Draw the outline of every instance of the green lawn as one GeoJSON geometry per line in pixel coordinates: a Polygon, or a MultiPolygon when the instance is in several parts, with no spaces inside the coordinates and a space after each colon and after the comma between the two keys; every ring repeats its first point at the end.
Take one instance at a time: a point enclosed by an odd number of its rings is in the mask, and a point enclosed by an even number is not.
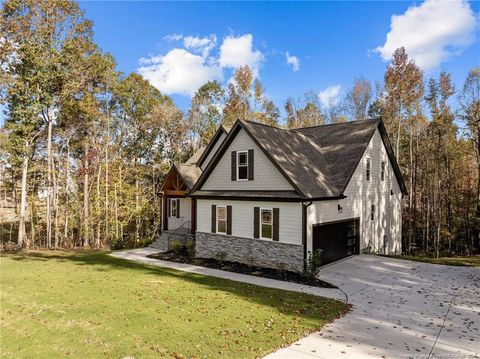
{"type": "Polygon", "coordinates": [[[105,253],[52,251],[5,255],[0,257],[0,357],[5,358],[31,357],[40,358],[66,357],[85,358],[120,358],[124,356],[139,358],[181,358],[185,357],[206,358],[218,357],[233,358],[249,358],[260,357],[292,342],[332,320],[347,308],[340,302],[324,298],[266,288],[205,276],[138,264],[109,256],[105,253]]]}
{"type": "Polygon", "coordinates": [[[405,256],[393,255],[388,257],[392,257],[396,258],[409,260],[429,263],[446,265],[459,266],[463,266],[480,267],[480,255],[468,256],[445,257],[435,258],[416,256],[405,256]]]}

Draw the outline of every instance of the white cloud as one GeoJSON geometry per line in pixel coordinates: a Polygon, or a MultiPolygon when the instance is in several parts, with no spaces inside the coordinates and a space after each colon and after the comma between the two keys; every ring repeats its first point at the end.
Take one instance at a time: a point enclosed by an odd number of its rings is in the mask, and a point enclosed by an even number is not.
{"type": "Polygon", "coordinates": [[[416,62],[419,67],[425,70],[433,69],[453,55],[458,55],[474,41],[477,20],[474,13],[467,2],[463,0],[453,0],[449,1],[437,0],[427,0],[420,5],[409,7],[403,15],[393,15],[391,19],[391,29],[387,35],[385,44],[376,48],[375,51],[379,53],[384,60],[389,61],[395,49],[404,46],[407,52],[416,62]]]}
{"type": "Polygon", "coordinates": [[[204,38],[193,36],[187,36],[183,38],[183,43],[185,48],[190,50],[195,53],[200,53],[203,57],[207,57],[212,49],[215,48],[217,42],[217,38],[215,34],[213,34],[208,37],[202,37],[204,38]]]}
{"type": "Polygon", "coordinates": [[[222,81],[224,77],[225,68],[237,68],[244,65],[249,65],[255,76],[258,76],[259,67],[264,58],[262,52],[253,49],[253,37],[250,33],[242,36],[226,36],[218,50],[217,45],[217,36],[213,34],[207,37],[185,36],[178,34],[170,34],[163,38],[168,41],[177,41],[182,40],[183,47],[174,48],[164,55],[152,56],[139,59],[140,67],[137,71],[154,86],[166,94],[180,94],[192,96],[199,87],[208,81],[217,80],[222,81]]]}
{"type": "Polygon", "coordinates": [[[172,33],[173,34],[169,34],[163,37],[163,39],[169,42],[178,41],[182,39],[183,37],[183,35],[182,34],[172,33]]]}
{"type": "Polygon", "coordinates": [[[300,61],[297,56],[291,55],[290,55],[288,51],[285,53],[287,64],[291,65],[294,72],[299,71],[300,67],[300,61]]]}
{"type": "Polygon", "coordinates": [[[220,49],[220,55],[219,62],[221,67],[236,68],[244,65],[248,65],[257,77],[258,73],[259,67],[264,58],[263,54],[258,50],[253,50],[253,36],[250,34],[246,34],[238,37],[232,36],[228,36],[224,39],[220,49]]]}
{"type": "Polygon", "coordinates": [[[177,48],[170,51],[165,56],[157,56],[146,59],[140,59],[140,63],[144,65],[138,69],[138,72],[154,86],[164,93],[169,94],[177,93],[192,96],[198,88],[208,81],[215,80],[223,80],[223,74],[222,69],[215,64],[209,63],[206,58],[192,53],[184,49],[177,48]]]}
{"type": "Polygon", "coordinates": [[[320,92],[318,96],[321,103],[324,107],[329,107],[338,103],[338,97],[340,93],[341,87],[340,85],[334,85],[336,86],[331,86],[320,92]]]}

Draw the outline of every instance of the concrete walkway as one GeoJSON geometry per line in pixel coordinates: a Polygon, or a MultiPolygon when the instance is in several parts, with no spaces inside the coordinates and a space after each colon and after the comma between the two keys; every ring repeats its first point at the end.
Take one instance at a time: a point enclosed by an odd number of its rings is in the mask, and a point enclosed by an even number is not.
{"type": "Polygon", "coordinates": [[[148,247],[123,251],[118,251],[111,253],[111,256],[155,266],[171,268],[177,270],[237,281],[265,287],[275,288],[285,290],[304,293],[331,298],[343,301],[346,301],[346,296],[342,291],[337,289],[321,288],[294,283],[248,275],[208,268],[186,264],[160,260],[147,257],[147,256],[158,252],[158,249],[148,247]]]}
{"type": "Polygon", "coordinates": [[[344,316],[325,326],[321,331],[304,338],[288,347],[266,356],[268,359],[317,358],[480,358],[480,268],[474,268],[437,265],[369,255],[355,256],[322,269],[320,277],[344,290],[353,306],[352,310],[344,316]]]}

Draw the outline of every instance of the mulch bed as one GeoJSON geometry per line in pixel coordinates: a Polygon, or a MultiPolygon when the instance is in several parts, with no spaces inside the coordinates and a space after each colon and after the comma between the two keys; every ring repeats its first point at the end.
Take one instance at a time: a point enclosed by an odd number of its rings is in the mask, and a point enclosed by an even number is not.
{"type": "Polygon", "coordinates": [[[285,270],[281,270],[247,265],[242,263],[227,261],[221,261],[212,258],[208,259],[204,259],[198,258],[192,259],[185,254],[172,251],[162,253],[158,253],[148,256],[152,258],[180,263],[190,264],[203,267],[222,270],[232,272],[251,275],[301,284],[318,287],[327,288],[337,288],[336,286],[318,279],[312,279],[304,277],[301,273],[285,270]]]}

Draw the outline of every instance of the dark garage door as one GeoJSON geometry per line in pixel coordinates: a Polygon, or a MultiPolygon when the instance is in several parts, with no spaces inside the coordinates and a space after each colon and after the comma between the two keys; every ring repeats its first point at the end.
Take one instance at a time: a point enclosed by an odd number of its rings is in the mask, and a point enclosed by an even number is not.
{"type": "Polygon", "coordinates": [[[314,225],[313,230],[313,250],[320,249],[322,250],[322,264],[326,264],[354,254],[359,254],[359,220],[355,219],[333,223],[314,225]]]}

